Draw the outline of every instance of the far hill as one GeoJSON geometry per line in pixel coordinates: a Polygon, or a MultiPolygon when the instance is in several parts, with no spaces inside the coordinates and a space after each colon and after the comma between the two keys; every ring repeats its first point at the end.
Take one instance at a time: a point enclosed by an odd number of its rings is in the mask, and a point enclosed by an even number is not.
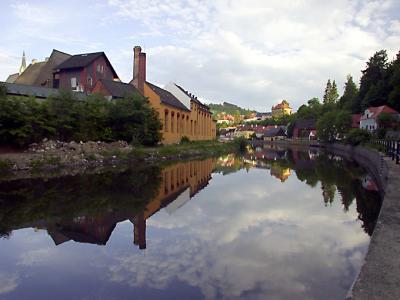
{"type": "Polygon", "coordinates": [[[218,114],[224,112],[224,113],[232,115],[237,114],[238,111],[240,115],[247,115],[251,113],[257,113],[256,111],[242,108],[234,104],[229,103],[227,102],[223,102],[223,104],[211,104],[213,103],[208,104],[209,107],[213,114],[218,114]]]}

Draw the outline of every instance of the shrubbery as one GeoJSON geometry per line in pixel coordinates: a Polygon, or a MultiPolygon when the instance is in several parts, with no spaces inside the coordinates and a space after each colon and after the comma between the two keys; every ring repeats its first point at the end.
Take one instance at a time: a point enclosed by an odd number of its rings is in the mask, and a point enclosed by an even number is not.
{"type": "Polygon", "coordinates": [[[109,141],[121,140],[146,145],[155,145],[161,140],[160,130],[162,126],[158,118],[157,112],[151,108],[147,100],[138,94],[132,94],[120,99],[108,101],[100,95],[90,95],[83,101],[78,100],[69,92],[61,92],[41,102],[33,98],[19,97],[8,97],[0,90],[0,143],[24,146],[34,142],[39,142],[44,138],[57,139],[63,141],[80,140],[85,141],[94,140],[109,141]]]}
{"type": "Polygon", "coordinates": [[[248,142],[246,138],[244,137],[239,137],[234,139],[234,143],[237,149],[239,149],[240,152],[245,152],[246,150],[247,144],[248,142]]]}
{"type": "Polygon", "coordinates": [[[370,132],[366,130],[355,128],[357,129],[351,129],[348,133],[345,140],[346,143],[351,145],[356,146],[367,142],[372,139],[370,138],[372,137],[370,132]]]}

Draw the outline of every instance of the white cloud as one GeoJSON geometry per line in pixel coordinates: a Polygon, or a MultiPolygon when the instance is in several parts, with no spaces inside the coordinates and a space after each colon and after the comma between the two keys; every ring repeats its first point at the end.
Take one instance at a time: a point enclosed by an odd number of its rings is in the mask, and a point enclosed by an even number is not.
{"type": "MultiPolygon", "coordinates": [[[[337,1],[328,3],[319,1],[220,1],[211,3],[206,1],[191,1],[187,6],[180,1],[174,1],[168,6],[159,6],[157,1],[147,4],[130,1],[114,0],[109,3],[118,9],[118,14],[145,24],[169,37],[168,42],[147,49],[153,65],[149,65],[149,77],[160,82],[166,82],[173,79],[204,98],[216,101],[232,101],[248,107],[255,107],[262,110],[268,110],[278,99],[287,98],[297,107],[311,97],[321,96],[327,78],[336,79],[341,87],[347,73],[351,73],[357,80],[366,61],[377,49],[388,48],[389,52],[397,51],[393,43],[385,44],[388,35],[383,28],[391,21],[386,19],[392,5],[390,1],[337,1]]],[[[396,23],[392,23],[392,29],[396,28],[396,23]]]]}
{"type": "Polygon", "coordinates": [[[12,5],[13,12],[17,18],[26,23],[45,26],[53,26],[62,21],[63,18],[56,11],[51,9],[48,7],[40,5],[34,5],[26,2],[24,3],[17,3],[12,5]]]}
{"type": "Polygon", "coordinates": [[[1,272],[0,273],[0,295],[9,293],[10,292],[16,289],[18,285],[18,280],[19,278],[17,274],[9,274],[1,272]]]}
{"type": "MultiPolygon", "coordinates": [[[[19,54],[24,49],[31,53],[40,47],[40,55],[35,53],[36,57],[47,57],[54,47],[73,54],[89,51],[106,51],[122,80],[129,81],[132,76],[132,46],[140,43],[148,54],[147,59],[148,79],[156,83],[177,82],[203,99],[216,102],[227,101],[266,112],[278,101],[284,98],[290,101],[292,107],[296,108],[312,97],[321,97],[328,78],[335,79],[339,87],[343,86],[347,74],[351,74],[357,82],[368,58],[381,49],[387,49],[390,58],[399,50],[400,33],[399,6],[394,0],[355,1],[349,0],[326,1],[252,0],[218,1],[196,0],[185,1],[179,0],[164,1],[160,0],[110,0],[101,4],[85,3],[74,0],[67,3],[42,2],[38,5],[25,2],[13,4],[11,8],[16,20],[2,24],[5,29],[5,44],[19,54]]],[[[0,74],[2,78],[18,70],[18,62],[14,67],[14,71],[9,71],[11,62],[1,63],[0,74]]]]}

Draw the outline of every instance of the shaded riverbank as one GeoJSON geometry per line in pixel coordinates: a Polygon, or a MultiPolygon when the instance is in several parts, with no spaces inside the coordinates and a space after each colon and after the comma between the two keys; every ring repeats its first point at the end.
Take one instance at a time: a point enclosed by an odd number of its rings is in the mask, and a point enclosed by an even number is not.
{"type": "Polygon", "coordinates": [[[154,147],[137,147],[129,145],[125,142],[104,143],[100,142],[74,143],[76,142],[66,143],[45,140],[42,144],[31,146],[29,150],[23,152],[3,153],[0,154],[0,178],[18,178],[58,176],[62,176],[86,172],[93,173],[99,173],[103,168],[131,166],[139,162],[156,163],[186,159],[198,159],[208,157],[213,157],[237,151],[240,147],[239,142],[235,141],[228,143],[221,143],[217,141],[206,141],[190,142],[179,144],[154,147]]]}

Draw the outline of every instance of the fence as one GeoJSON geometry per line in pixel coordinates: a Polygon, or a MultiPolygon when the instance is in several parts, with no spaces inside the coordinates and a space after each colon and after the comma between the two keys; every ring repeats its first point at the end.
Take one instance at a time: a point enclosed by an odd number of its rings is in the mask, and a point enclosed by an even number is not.
{"type": "Polygon", "coordinates": [[[377,145],[379,148],[385,152],[387,156],[391,157],[391,159],[396,161],[396,165],[400,163],[400,141],[388,140],[372,140],[370,143],[373,145],[377,145]]]}

